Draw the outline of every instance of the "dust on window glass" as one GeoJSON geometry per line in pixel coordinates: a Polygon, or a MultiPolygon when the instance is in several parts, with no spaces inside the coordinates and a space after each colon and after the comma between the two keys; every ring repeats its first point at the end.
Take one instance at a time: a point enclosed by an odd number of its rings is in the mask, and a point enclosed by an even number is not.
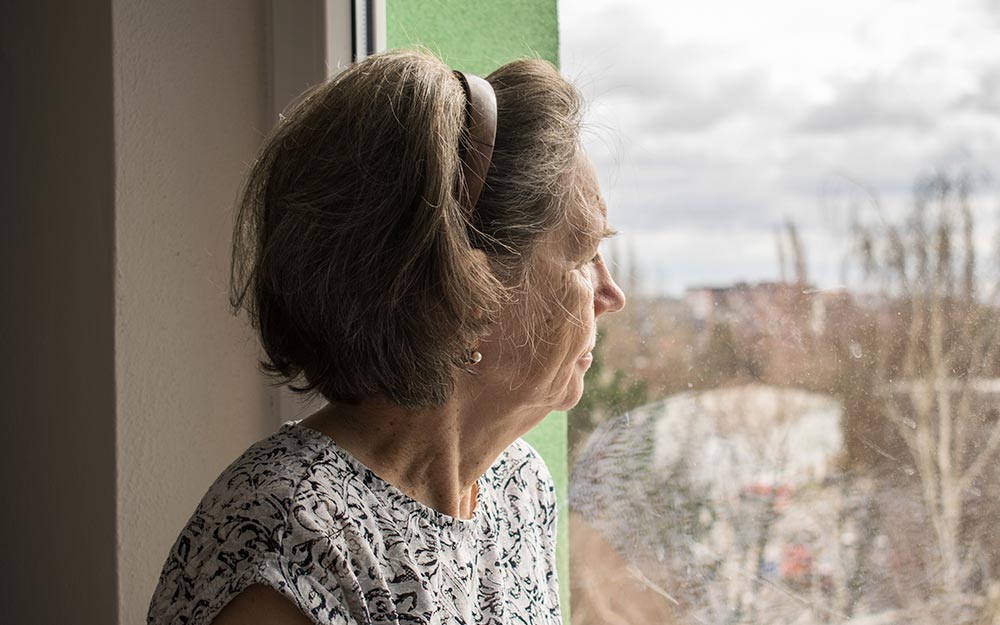
{"type": "Polygon", "coordinates": [[[603,251],[630,300],[624,312],[604,316],[584,398],[570,414],[571,469],[570,500],[572,623],[600,623],[936,625],[1000,623],[1000,207],[1000,2],[985,0],[844,0],[839,2],[563,0],[560,5],[562,67],[590,101],[585,143],[599,173],[617,236],[603,251]]]}

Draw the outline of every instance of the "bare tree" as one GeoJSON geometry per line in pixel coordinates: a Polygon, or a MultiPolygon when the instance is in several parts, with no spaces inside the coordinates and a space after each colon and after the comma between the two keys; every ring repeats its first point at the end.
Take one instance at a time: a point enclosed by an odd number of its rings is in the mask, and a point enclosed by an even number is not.
{"type": "MultiPolygon", "coordinates": [[[[1000,280],[981,271],[972,203],[972,176],[937,173],[918,180],[911,208],[901,224],[883,217],[877,224],[855,224],[856,258],[860,260],[868,288],[879,295],[869,313],[881,317],[872,365],[879,412],[891,421],[906,456],[897,460],[912,463],[933,537],[935,561],[930,575],[934,588],[927,588],[939,598],[946,596],[953,612],[933,616],[941,622],[962,622],[970,606],[980,604],[996,571],[983,571],[966,541],[989,521],[968,505],[984,477],[996,478],[1000,445],[1000,420],[988,409],[986,380],[996,377],[1000,342],[1000,324],[996,304],[1000,289],[1000,280]]],[[[997,536],[988,527],[994,546],[997,536]]]]}
{"type": "Polygon", "coordinates": [[[794,222],[786,219],[785,226],[789,242],[789,247],[791,251],[795,283],[801,286],[808,284],[808,277],[806,257],[798,231],[798,228],[794,222]]]}

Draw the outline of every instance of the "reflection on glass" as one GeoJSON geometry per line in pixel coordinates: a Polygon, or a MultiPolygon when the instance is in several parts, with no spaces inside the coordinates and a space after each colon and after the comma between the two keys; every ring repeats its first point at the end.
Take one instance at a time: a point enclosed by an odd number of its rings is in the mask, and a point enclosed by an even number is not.
{"type": "Polygon", "coordinates": [[[563,64],[593,101],[593,125],[611,129],[588,144],[607,192],[613,224],[624,233],[605,250],[631,296],[626,310],[604,318],[585,397],[570,414],[572,623],[672,623],[908,625],[1000,624],[1000,226],[994,167],[1000,155],[1000,6],[986,2],[826,3],[821,10],[775,0],[747,5],[717,1],[691,5],[577,0],[561,4],[563,64]]]}

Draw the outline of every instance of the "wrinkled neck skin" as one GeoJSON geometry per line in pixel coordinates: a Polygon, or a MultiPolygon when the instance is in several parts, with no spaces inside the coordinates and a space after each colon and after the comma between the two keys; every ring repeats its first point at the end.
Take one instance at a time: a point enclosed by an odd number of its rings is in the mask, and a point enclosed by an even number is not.
{"type": "Polygon", "coordinates": [[[325,434],[384,480],[414,499],[444,514],[461,519],[471,518],[475,508],[477,492],[476,482],[507,447],[545,417],[551,407],[518,400],[519,393],[501,384],[492,384],[476,375],[468,375],[446,404],[438,407],[416,409],[404,408],[380,397],[369,398],[357,404],[330,404],[304,420],[301,424],[325,434]]]}

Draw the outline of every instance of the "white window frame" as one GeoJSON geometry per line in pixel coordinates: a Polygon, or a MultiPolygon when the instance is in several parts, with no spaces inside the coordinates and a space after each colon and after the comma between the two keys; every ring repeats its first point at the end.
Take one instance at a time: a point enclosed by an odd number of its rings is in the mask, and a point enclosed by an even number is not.
{"type": "Polygon", "coordinates": [[[281,112],[309,87],[318,84],[350,64],[386,49],[386,13],[385,0],[271,0],[269,8],[270,27],[269,74],[269,123],[276,123],[281,112]]]}

